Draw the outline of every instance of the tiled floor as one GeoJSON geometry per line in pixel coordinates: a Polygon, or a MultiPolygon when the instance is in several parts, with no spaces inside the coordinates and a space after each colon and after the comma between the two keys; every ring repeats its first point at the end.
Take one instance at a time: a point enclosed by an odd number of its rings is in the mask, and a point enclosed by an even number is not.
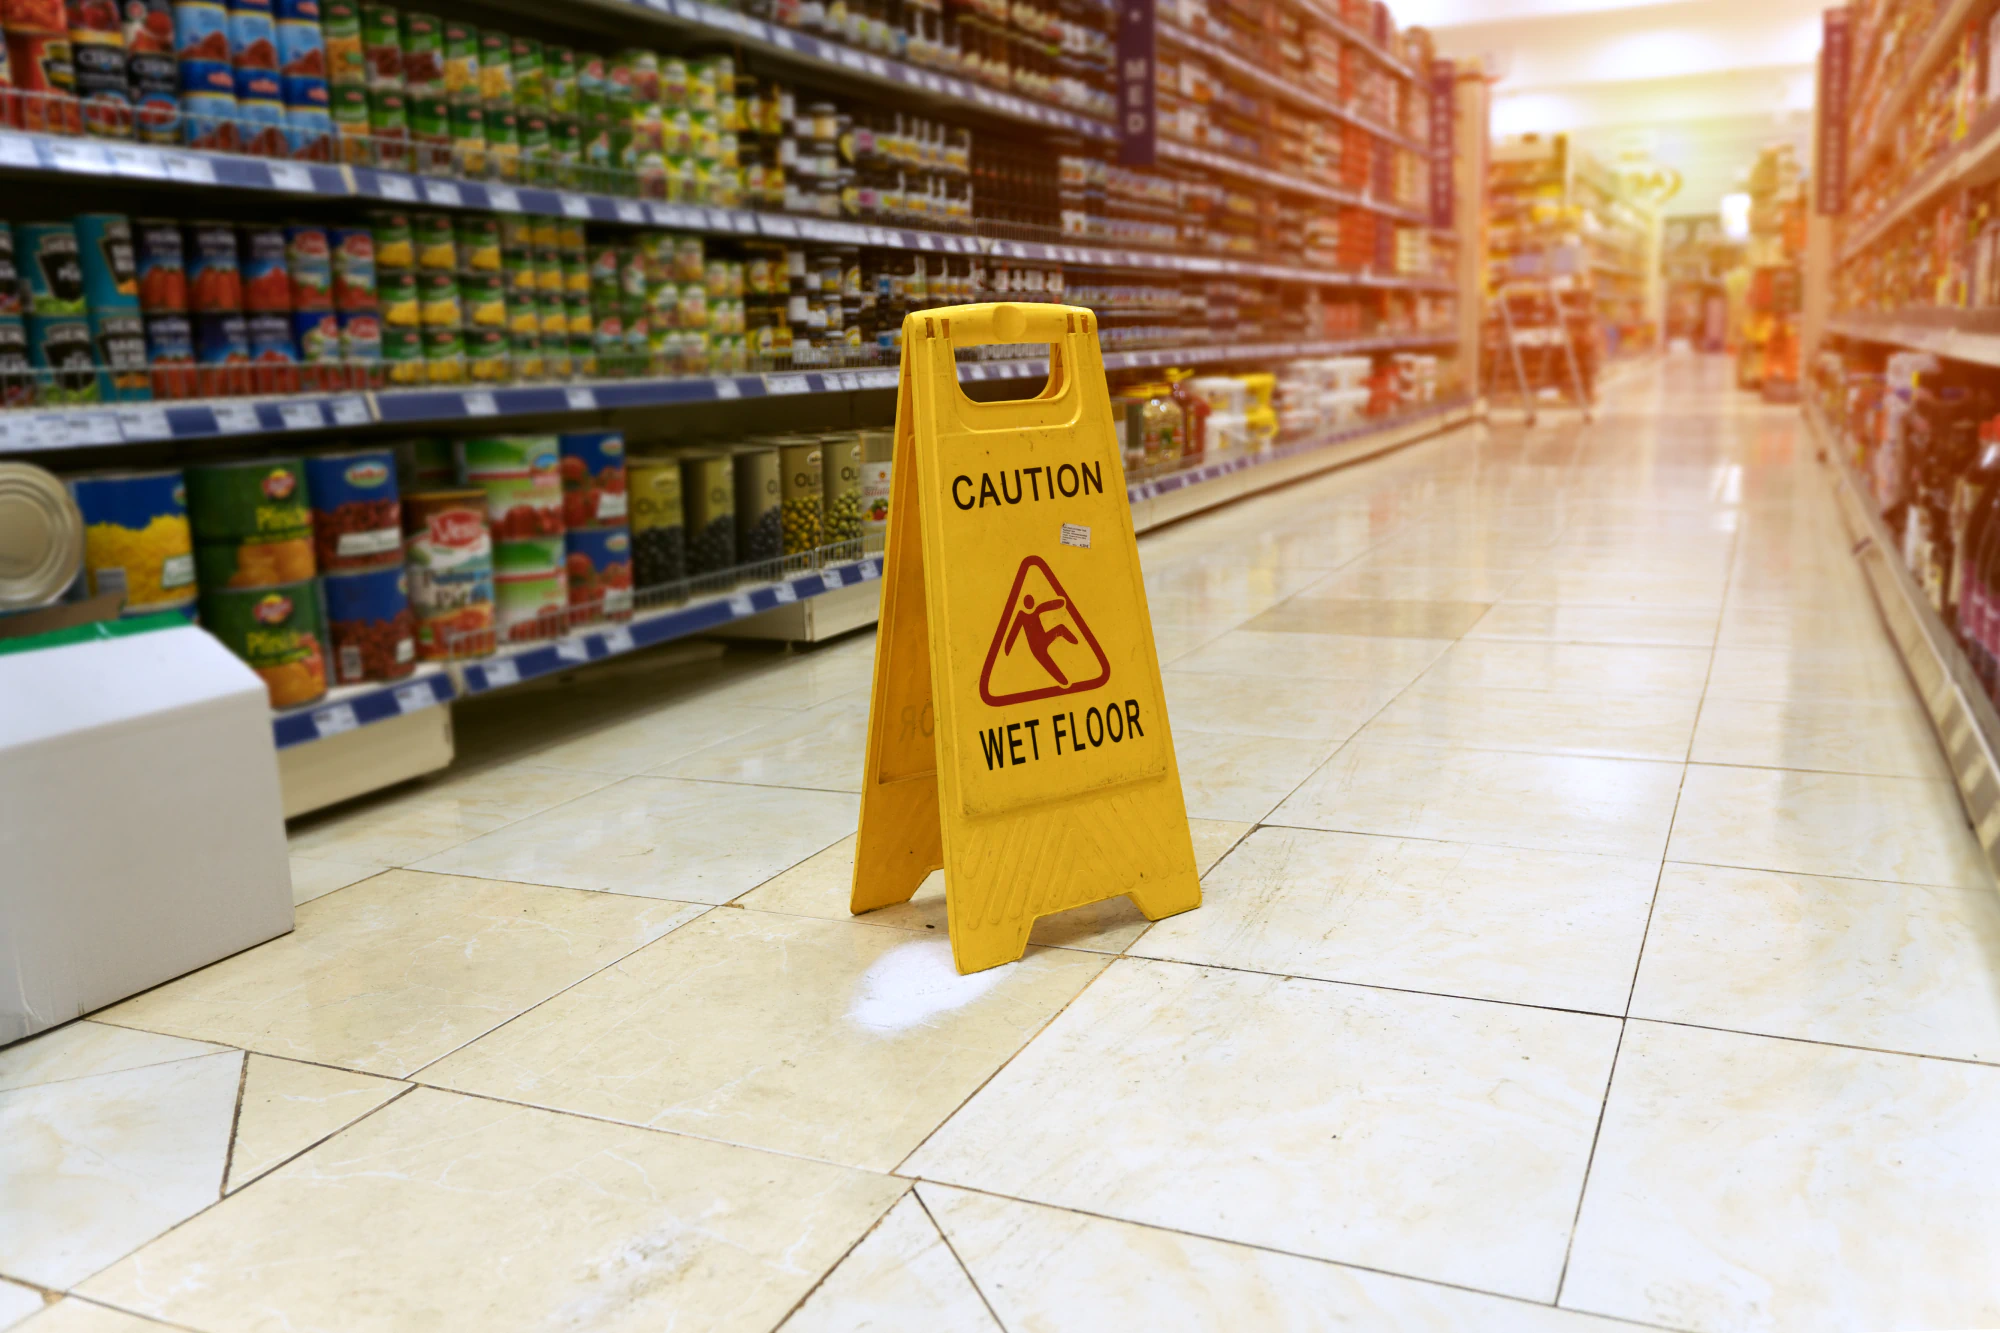
{"type": "Polygon", "coordinates": [[[909,903],[856,919],[846,912],[872,638],[793,656],[692,646],[461,708],[455,770],[294,829],[295,933],[0,1054],[0,1324],[45,1333],[343,1330],[1401,1330],[1549,1333],[1645,1325],[1712,1333],[2000,1326],[2000,898],[1854,566],[1797,415],[1735,396],[1726,365],[1676,362],[1628,381],[1595,424],[1467,431],[1169,528],[1141,542],[1207,902],[1153,925],[1121,899],[1041,922],[1022,963],[964,978],[952,970],[937,876],[909,903]]]}

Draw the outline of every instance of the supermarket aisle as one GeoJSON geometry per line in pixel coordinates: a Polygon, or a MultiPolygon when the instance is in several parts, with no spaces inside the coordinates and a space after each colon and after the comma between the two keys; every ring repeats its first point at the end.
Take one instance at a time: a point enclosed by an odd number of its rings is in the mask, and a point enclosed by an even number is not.
{"type": "MultiPolygon", "coordinates": [[[[144,1329],[113,1315],[85,1323],[85,1299],[206,1330],[282,1328],[899,1329],[1612,1329],[1614,1318],[1695,1330],[1939,1328],[1999,1324],[2000,905],[1916,702],[1873,614],[1797,416],[1735,395],[1722,361],[1673,363],[1625,385],[1597,425],[1465,432],[1168,530],[1142,543],[1207,905],[1151,927],[1120,902],[1043,922],[1025,962],[964,979],[951,971],[936,883],[910,905],[854,920],[845,911],[871,641],[786,660],[729,655],[658,678],[629,667],[460,718],[468,764],[451,776],[297,830],[297,932],[0,1056],[0,1110],[15,1128],[0,1159],[0,1273],[81,1296],[34,1328],[144,1329]]],[[[39,1296],[0,1283],[0,1322],[39,1296]]]]}

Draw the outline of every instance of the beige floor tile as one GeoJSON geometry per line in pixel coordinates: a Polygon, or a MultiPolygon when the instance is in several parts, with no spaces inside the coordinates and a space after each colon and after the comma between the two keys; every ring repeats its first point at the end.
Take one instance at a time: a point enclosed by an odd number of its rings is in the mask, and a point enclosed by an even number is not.
{"type": "Polygon", "coordinates": [[[1903,703],[1917,698],[1897,652],[1884,636],[1877,635],[1855,641],[1841,648],[1809,649],[1720,647],[1715,651],[1707,697],[1809,702],[1903,703]]]}
{"type": "Polygon", "coordinates": [[[1838,611],[1803,606],[1763,607],[1733,603],[1724,609],[1719,628],[1718,646],[1730,648],[1765,648],[1815,651],[1836,650],[1857,640],[1876,639],[1884,634],[1882,623],[1871,605],[1849,605],[1838,611]]]}
{"type": "Polygon", "coordinates": [[[1175,727],[1225,734],[1338,742],[1353,734],[1392,698],[1401,686],[1398,682],[1324,680],[1277,686],[1269,678],[1169,670],[1162,673],[1169,715],[1175,727]]]}
{"type": "Polygon", "coordinates": [[[1175,961],[1622,1015],[1645,931],[1658,867],[1653,860],[1577,855],[1267,827],[1253,832],[1205,882],[1203,908],[1158,923],[1130,953],[1175,961]]]}
{"type": "Polygon", "coordinates": [[[1153,627],[1156,654],[1162,667],[1180,661],[1214,640],[1225,631],[1209,628],[1170,626],[1156,623],[1153,627]]]}
{"type": "Polygon", "coordinates": [[[1147,599],[1149,618],[1156,627],[1169,627],[1184,630],[1204,630],[1220,633],[1240,625],[1279,601],[1278,595],[1270,594],[1244,600],[1222,594],[1196,591],[1148,592],[1147,599]]]}
{"type": "Polygon", "coordinates": [[[953,966],[948,939],[806,917],[725,908],[624,960],[423,1072],[421,1081],[469,1092],[884,1171],[890,1170],[1099,973],[1108,958],[1082,951],[1036,950],[1018,964],[961,977],[953,966]]]}
{"type": "Polygon", "coordinates": [[[1509,600],[1498,604],[1467,634],[1467,638],[1553,641],[1558,642],[1708,647],[1714,644],[1718,617],[1713,608],[1602,606],[1576,603],[1560,604],[1509,600]]]}
{"type": "Polygon", "coordinates": [[[1553,1299],[1619,1027],[1609,1018],[1121,959],[917,1152],[903,1169],[927,1179],[1224,1239],[1542,1300],[1553,1299]]]}
{"type": "Polygon", "coordinates": [[[858,797],[841,793],[640,776],[480,838],[420,863],[425,870],[691,902],[723,903],[851,832],[858,822],[858,797]]]}
{"type": "MultiPolygon", "coordinates": [[[[736,901],[738,905],[755,910],[857,922],[912,931],[948,931],[943,872],[933,872],[909,901],[855,916],[849,910],[854,864],[854,837],[850,836],[766,882],[736,901]]],[[[1029,939],[1033,946],[1077,948],[1110,953],[1121,953],[1151,924],[1122,896],[1039,919],[1029,939]]],[[[1251,830],[1251,824],[1204,820],[1189,821],[1198,872],[1205,875],[1251,830]]]]}
{"type": "Polygon", "coordinates": [[[1377,744],[1359,740],[1349,743],[1266,818],[1273,824],[1559,851],[1657,858],[1665,846],[1683,766],[1669,763],[1377,744]]]}
{"type": "Polygon", "coordinates": [[[1626,565],[1621,568],[1594,567],[1557,555],[1553,567],[1532,571],[1522,576],[1507,592],[1508,601],[1652,608],[1676,607],[1715,610],[1722,606],[1727,582],[1726,569],[1719,567],[1710,572],[1651,573],[1626,565]]]}
{"type": "Polygon", "coordinates": [[[219,1197],[243,1057],[239,1051],[224,1052],[0,1092],[0,1272],[48,1288],[69,1288],[208,1206],[219,1197]]]}
{"type": "Polygon", "coordinates": [[[2000,1069],[1635,1021],[1625,1034],[1577,1227],[1562,1305],[1708,1333],[1765,1330],[1967,1329],[2000,1325],[2000,1287],[1993,1280],[2000,1225],[1991,1182],[2000,1176],[2000,1145],[1991,1131],[2000,1114],[2000,1069]]]}
{"type": "Polygon", "coordinates": [[[913,1192],[904,1196],[875,1229],[847,1256],[782,1327],[780,1333],[1001,1333],[1000,1327],[913,1192]]]}
{"type": "Polygon", "coordinates": [[[779,720],[650,770],[652,776],[744,784],[805,788],[859,794],[867,735],[869,700],[865,693],[855,699],[788,715],[779,720]]]}
{"type": "Polygon", "coordinates": [[[1636,694],[1618,690],[1500,689],[1424,682],[1402,693],[1361,731],[1358,739],[1373,742],[1682,762],[1686,757],[1696,721],[1697,701],[1694,695],[1636,694]]]}
{"type": "Polygon", "coordinates": [[[1951,775],[1930,720],[1914,700],[1897,703],[1778,701],[1713,698],[1705,701],[1690,758],[1701,763],[1946,779],[1951,775]]]}
{"type": "Polygon", "coordinates": [[[1144,1329],[1154,1333],[1202,1333],[1216,1329],[1255,1329],[1272,1333],[1383,1330],[1428,1333],[1605,1333],[1622,1325],[1543,1306],[924,1182],[917,1191],[1008,1327],[1040,1333],[1092,1333],[1112,1329],[1144,1329]]]}
{"type": "Polygon", "coordinates": [[[19,1333],[164,1333],[170,1326],[75,1297],[68,1297],[59,1301],[29,1322],[15,1326],[19,1333]]]}
{"type": "Polygon", "coordinates": [[[376,864],[357,864],[337,860],[319,859],[302,856],[291,856],[290,867],[294,905],[300,905],[377,874],[388,867],[376,864]]]}
{"type": "Polygon", "coordinates": [[[300,908],[294,932],[126,1001],[101,1015],[109,1022],[393,1077],[406,1075],[689,920],[703,909],[693,905],[398,870],[300,908]]]}
{"type": "Polygon", "coordinates": [[[1304,632],[1318,634],[1379,636],[1424,639],[1455,639],[1472,628],[1488,610],[1488,604],[1479,601],[1310,598],[1298,596],[1246,621],[1244,628],[1261,632],[1304,632]]]}
{"type": "Polygon", "coordinates": [[[1498,600],[1523,576],[1519,571],[1457,566],[1432,567],[1387,565],[1364,561],[1327,575],[1298,594],[1306,598],[1461,601],[1487,604],[1498,600]]]}
{"type": "Polygon", "coordinates": [[[224,1046],[80,1019],[0,1050],[0,1091],[152,1066],[224,1052],[224,1046]]]}
{"type": "Polygon", "coordinates": [[[1334,742],[1234,735],[1201,731],[1182,726],[1175,728],[1174,739],[1186,807],[1191,818],[1253,823],[1262,819],[1323,764],[1336,748],[1334,742]]]}
{"type": "Polygon", "coordinates": [[[612,1333],[669,1328],[760,1331],[771,1328],[908,1187],[903,1181],[712,1143],[419,1088],[92,1280],[85,1294],[125,1308],[219,1333],[277,1333],[309,1329],[464,1328],[490,1333],[567,1327],[612,1333]]]}
{"type": "Polygon", "coordinates": [[[532,761],[535,765],[621,777],[634,776],[675,761],[710,746],[789,718],[789,712],[777,708],[740,706],[687,700],[639,716],[623,718],[533,753],[532,761]]]}
{"type": "Polygon", "coordinates": [[[1469,638],[1455,644],[1432,664],[1421,679],[1422,686],[1608,692],[1631,696],[1659,694],[1695,698],[1702,697],[1712,652],[1707,648],[1670,647],[1469,638]]]}
{"type": "Polygon", "coordinates": [[[540,811],[546,810],[609,784],[613,778],[517,763],[417,785],[406,791],[396,791],[295,827],[289,840],[292,856],[365,865],[403,866],[540,811]]]}
{"type": "Polygon", "coordinates": [[[1697,764],[1690,766],[1667,853],[1670,860],[1912,883],[1991,886],[1993,875],[1968,827],[1954,785],[1945,781],[1697,764]]]}
{"type": "Polygon", "coordinates": [[[224,1192],[229,1194],[408,1090],[408,1084],[345,1071],[250,1053],[247,1058],[224,1192]]]}
{"type": "Polygon", "coordinates": [[[31,1315],[42,1312],[46,1303],[40,1291],[26,1286],[0,1279],[0,1330],[13,1328],[31,1315]]]}
{"type": "Polygon", "coordinates": [[[1856,1046],[2000,1063],[2000,988],[1995,985],[1995,960],[2000,958],[2000,900],[1990,887],[1933,887],[1668,863],[1664,869],[1631,1008],[1635,1016],[1856,1046]]]}
{"type": "Polygon", "coordinates": [[[874,634],[872,629],[835,644],[821,646],[796,656],[777,658],[733,678],[710,685],[689,701],[705,707],[802,710],[851,699],[868,689],[872,679],[874,634]]]}
{"type": "Polygon", "coordinates": [[[1411,681],[1451,645],[1449,640],[1236,630],[1223,634],[1175,661],[1176,673],[1202,673],[1259,678],[1269,690],[1271,678],[1285,678],[1300,681],[1367,681],[1401,685],[1411,681]]]}

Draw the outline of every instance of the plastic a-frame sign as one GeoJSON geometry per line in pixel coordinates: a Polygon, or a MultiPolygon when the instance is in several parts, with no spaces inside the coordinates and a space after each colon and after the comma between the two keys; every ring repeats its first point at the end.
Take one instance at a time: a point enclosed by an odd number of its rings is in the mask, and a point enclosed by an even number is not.
{"type": "Polygon", "coordinates": [[[936,309],[907,317],[904,328],[887,547],[851,908],[856,914],[910,899],[930,871],[944,868],[950,938],[958,971],[968,974],[1021,958],[1037,917],[1125,894],[1151,920],[1199,906],[1199,884],[1092,311],[1056,305],[1001,303],[936,309]],[[980,403],[966,398],[957,381],[957,348],[1008,343],[1048,344],[1051,374],[1033,399],[980,403]]]}

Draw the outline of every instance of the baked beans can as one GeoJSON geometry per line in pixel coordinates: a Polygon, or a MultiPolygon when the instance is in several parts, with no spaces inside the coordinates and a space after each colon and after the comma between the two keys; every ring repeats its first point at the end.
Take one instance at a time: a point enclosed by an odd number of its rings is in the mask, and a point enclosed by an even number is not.
{"type": "Polygon", "coordinates": [[[399,679],[413,672],[417,658],[415,618],[408,597],[408,580],[398,552],[394,564],[370,570],[328,573],[321,580],[332,660],[334,683],[343,685],[399,679]]]}
{"type": "Polygon", "coordinates": [[[241,229],[239,250],[243,308],[247,311],[290,311],[293,307],[285,228],[267,224],[244,224],[241,229]]]}
{"type": "Polygon", "coordinates": [[[502,642],[527,642],[559,636],[567,630],[569,598],[565,564],[564,539],[559,536],[507,539],[496,536],[493,545],[496,632],[502,642]]]}
{"type": "Polygon", "coordinates": [[[44,315],[37,313],[27,317],[27,338],[30,367],[36,372],[38,401],[45,405],[93,403],[100,400],[100,384],[95,349],[87,314],[44,315]]]}
{"type": "Polygon", "coordinates": [[[0,407],[12,408],[32,405],[36,398],[36,377],[29,358],[27,329],[21,315],[0,315],[0,407]]]}
{"type": "Polygon", "coordinates": [[[310,578],[273,586],[250,588],[203,588],[199,600],[201,624],[263,678],[273,707],[284,708],[311,703],[324,696],[327,689],[324,629],[316,580],[310,578]]]}
{"type": "Polygon", "coordinates": [[[240,311],[198,312],[194,317],[195,356],[200,396],[227,396],[244,394],[251,390],[249,326],[240,311]]]}
{"type": "Polygon", "coordinates": [[[570,530],[565,535],[565,568],[571,624],[590,623],[599,620],[623,621],[630,618],[634,608],[633,543],[629,529],[623,526],[570,530]]]}
{"type": "Polygon", "coordinates": [[[285,253],[292,309],[302,311],[331,309],[333,305],[333,261],[328,228],[306,224],[293,224],[284,229],[285,253]]]}
{"type": "Polygon", "coordinates": [[[74,220],[78,240],[79,260],[87,302],[92,311],[137,311],[140,307],[134,239],[129,218],[121,214],[82,214],[74,220]]]}
{"type": "Polygon", "coordinates": [[[185,311],[188,307],[188,286],[184,247],[179,223],[170,219],[140,218],[133,223],[135,276],[139,302],[146,312],[185,311]]]}
{"type": "Polygon", "coordinates": [[[491,653],[495,607],[493,549],[486,521],[484,495],[475,489],[416,490],[403,498],[404,548],[409,600],[416,619],[417,656],[424,660],[491,653]]]}
{"type": "Polygon", "coordinates": [[[128,310],[93,310],[89,317],[95,359],[99,369],[99,398],[107,402],[149,401],[153,398],[143,317],[135,306],[128,310]]]}
{"type": "Polygon", "coordinates": [[[333,280],[333,304],[340,310],[372,309],[378,304],[374,234],[368,227],[334,227],[327,230],[333,280]]]}
{"type": "Polygon", "coordinates": [[[289,155],[281,76],[270,70],[238,68],[235,74],[239,150],[250,155],[283,158],[289,155]]]}
{"type": "Polygon", "coordinates": [[[77,232],[69,222],[26,222],[13,225],[20,271],[24,279],[28,312],[38,316],[83,315],[88,306],[77,232]]]}
{"type": "Polygon", "coordinates": [[[567,528],[579,528],[621,523],[627,519],[627,485],[625,444],[622,431],[565,432],[558,437],[564,503],[563,516],[567,528]]]}
{"type": "Polygon", "coordinates": [[[378,304],[383,324],[387,327],[416,329],[422,322],[417,275],[413,271],[383,271],[378,277],[378,304]]]}
{"type": "Polygon", "coordinates": [[[402,526],[394,453],[387,448],[308,455],[303,463],[311,499],[316,562],[321,573],[362,569],[401,561],[402,526]]]}
{"type": "Polygon", "coordinates": [[[368,216],[372,233],[375,266],[381,272],[413,270],[416,266],[416,251],[410,215],[399,211],[373,209],[368,216]]]}
{"type": "Polygon", "coordinates": [[[86,587],[91,596],[117,594],[122,600],[122,615],[133,616],[192,606],[197,596],[197,582],[186,505],[186,488],[180,469],[97,473],[72,478],[68,486],[84,521],[86,587]]]}
{"type": "Polygon", "coordinates": [[[188,315],[178,311],[164,311],[145,315],[147,353],[155,399],[177,400],[195,397],[198,390],[193,325],[188,315]]]}
{"type": "Polygon", "coordinates": [[[312,528],[311,497],[301,458],[293,456],[190,465],[186,470],[191,531],[197,541],[255,540],[259,541],[306,540],[309,559],[312,528]]]}
{"type": "Polygon", "coordinates": [[[196,222],[187,229],[187,285],[190,307],[197,312],[241,311],[244,299],[242,275],[239,265],[237,235],[234,226],[227,221],[196,222]]]}

